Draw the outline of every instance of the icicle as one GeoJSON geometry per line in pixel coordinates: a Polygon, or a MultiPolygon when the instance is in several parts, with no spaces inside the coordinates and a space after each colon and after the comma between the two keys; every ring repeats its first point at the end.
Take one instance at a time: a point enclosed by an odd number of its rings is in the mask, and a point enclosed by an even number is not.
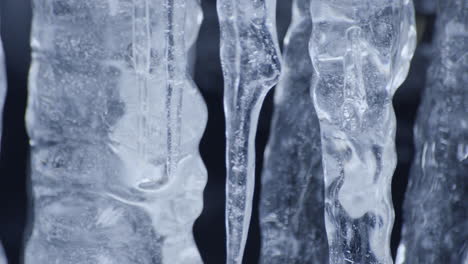
{"type": "Polygon", "coordinates": [[[295,0],[293,4],[293,15],[292,22],[285,40],[285,47],[283,69],[280,83],[276,89],[275,100],[275,111],[272,127],[272,132],[265,157],[265,163],[262,179],[262,186],[260,210],[260,222],[262,234],[261,264],[281,264],[328,263],[328,246],[326,237],[324,219],[323,172],[321,162],[320,132],[318,121],[310,94],[310,90],[313,74],[312,64],[308,55],[308,45],[311,34],[312,26],[309,9],[311,0],[295,0]]]}
{"type": "Polygon", "coordinates": [[[468,224],[466,214],[468,210],[466,199],[468,192],[468,86],[467,80],[468,66],[468,22],[468,3],[464,0],[441,0],[438,6],[433,60],[428,71],[427,86],[419,111],[415,129],[415,140],[416,152],[404,205],[404,220],[402,240],[398,250],[397,264],[448,263],[461,264],[468,263],[468,224]]]}
{"type": "Polygon", "coordinates": [[[0,264],[7,264],[7,260],[1,244],[0,242],[0,264]]]}
{"type": "Polygon", "coordinates": [[[330,252],[329,263],[334,264],[350,263],[385,264],[392,263],[389,244],[394,215],[391,199],[391,180],[396,162],[394,139],[396,124],[391,100],[394,93],[406,77],[415,46],[416,37],[413,4],[408,0],[312,0],[310,9],[313,23],[313,29],[310,46],[312,62],[317,75],[312,87],[313,99],[320,123],[325,181],[325,220],[330,252]]]}
{"type": "Polygon", "coordinates": [[[47,1],[35,0],[32,37],[33,61],[31,66],[27,118],[28,133],[31,139],[31,180],[34,199],[34,215],[32,233],[27,244],[25,262],[37,264],[44,263],[180,263],[187,264],[202,263],[192,235],[192,226],[202,209],[202,194],[206,179],[206,171],[198,152],[198,145],[206,124],[207,114],[206,107],[188,71],[187,52],[194,44],[201,21],[201,10],[198,0],[143,0],[71,1],[65,0],[47,1]]]}
{"type": "MultiPolygon", "coordinates": [[[[1,151],[2,139],[2,135],[3,127],[2,129],[3,121],[3,109],[5,100],[6,92],[7,85],[6,78],[4,55],[3,47],[1,37],[0,38],[0,153],[1,151]]],[[[0,240],[0,264],[6,264],[7,262],[6,258],[4,254],[1,242],[0,240]]]]}
{"type": "Polygon", "coordinates": [[[5,68],[4,54],[2,42],[1,37],[0,38],[0,150],[1,152],[2,135],[3,127],[2,129],[3,123],[3,110],[6,94],[7,84],[5,68]]]}
{"type": "Polygon", "coordinates": [[[226,202],[227,254],[227,264],[241,263],[246,242],[251,214],[255,171],[255,136],[260,109],[266,93],[277,83],[280,71],[279,52],[275,27],[275,18],[276,0],[218,0],[218,13],[221,30],[221,58],[225,80],[224,101],[226,120],[227,151],[226,158],[227,165],[226,202]]]}
{"type": "Polygon", "coordinates": [[[420,12],[424,14],[431,14],[435,13],[436,8],[437,4],[437,0],[414,0],[414,5],[417,12],[420,12]]]}

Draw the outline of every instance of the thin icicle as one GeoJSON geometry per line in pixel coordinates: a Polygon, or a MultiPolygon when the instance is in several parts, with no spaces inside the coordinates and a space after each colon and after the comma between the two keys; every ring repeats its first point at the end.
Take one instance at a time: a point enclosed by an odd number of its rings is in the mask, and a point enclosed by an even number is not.
{"type": "Polygon", "coordinates": [[[2,41],[0,36],[0,150],[1,152],[1,148],[3,125],[3,110],[6,94],[7,88],[7,84],[5,68],[5,62],[3,46],[2,41]]]}
{"type": "MultiPolygon", "coordinates": [[[[3,124],[3,109],[5,100],[6,92],[7,85],[6,78],[4,55],[3,47],[1,37],[0,38],[0,154],[1,152],[3,124]]],[[[0,264],[7,264],[7,262],[0,240],[0,264]]]]}
{"type": "Polygon", "coordinates": [[[278,82],[280,71],[279,51],[275,27],[275,18],[276,0],[218,0],[218,13],[221,30],[221,58],[223,69],[225,85],[224,94],[224,103],[226,118],[226,131],[227,143],[226,158],[227,168],[226,201],[227,257],[227,264],[241,264],[251,217],[253,191],[255,179],[255,136],[259,114],[263,100],[268,91],[278,82]]]}

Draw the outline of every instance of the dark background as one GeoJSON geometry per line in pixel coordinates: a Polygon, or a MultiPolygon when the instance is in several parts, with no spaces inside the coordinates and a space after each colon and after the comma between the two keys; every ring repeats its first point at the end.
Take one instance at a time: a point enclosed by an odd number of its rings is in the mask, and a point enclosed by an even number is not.
{"type": "MultiPolygon", "coordinates": [[[[11,264],[19,263],[23,245],[23,237],[27,219],[27,207],[28,203],[27,188],[28,139],[25,130],[24,117],[27,94],[27,78],[30,59],[29,37],[31,18],[31,9],[29,0],[0,0],[1,33],[4,43],[7,65],[8,91],[4,114],[4,126],[0,164],[0,237],[11,264]]],[[[204,195],[204,210],[194,227],[195,238],[204,261],[208,264],[225,263],[224,206],[224,191],[225,177],[224,154],[224,118],[222,106],[223,81],[219,58],[219,30],[217,20],[215,0],[202,0],[205,19],[199,35],[198,56],[195,73],[195,79],[208,105],[209,118],[206,130],[200,146],[203,159],[208,170],[208,182],[204,195]]],[[[394,104],[398,122],[397,138],[398,164],[393,181],[393,197],[396,215],[392,238],[392,251],[394,255],[400,238],[401,222],[401,209],[413,152],[413,138],[412,129],[425,80],[425,74],[430,55],[429,43],[432,35],[434,17],[418,13],[418,33],[421,39],[407,80],[395,95],[394,104]]],[[[257,182],[254,199],[254,210],[245,255],[244,262],[250,264],[258,263],[260,244],[260,234],[258,222],[258,205],[260,173],[263,161],[263,152],[268,139],[270,122],[273,109],[272,100],[274,91],[272,90],[265,101],[260,119],[257,137],[257,182]]],[[[290,22],[291,0],[279,0],[277,11],[278,36],[282,40],[290,22]]]]}

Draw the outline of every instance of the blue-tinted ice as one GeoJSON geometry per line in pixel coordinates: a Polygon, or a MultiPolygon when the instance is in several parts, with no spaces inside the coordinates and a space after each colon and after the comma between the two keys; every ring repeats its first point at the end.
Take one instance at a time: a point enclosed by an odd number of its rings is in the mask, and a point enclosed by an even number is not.
{"type": "Polygon", "coordinates": [[[27,115],[27,125],[31,146],[31,181],[34,201],[33,220],[25,254],[25,264],[71,263],[128,264],[159,263],[174,263],[193,264],[202,262],[193,239],[192,226],[202,209],[202,193],[206,180],[206,172],[198,151],[198,144],[204,130],[207,118],[206,107],[188,72],[187,51],[195,41],[201,21],[201,9],[198,0],[35,0],[31,43],[33,51],[29,82],[29,97],[27,115]]]}

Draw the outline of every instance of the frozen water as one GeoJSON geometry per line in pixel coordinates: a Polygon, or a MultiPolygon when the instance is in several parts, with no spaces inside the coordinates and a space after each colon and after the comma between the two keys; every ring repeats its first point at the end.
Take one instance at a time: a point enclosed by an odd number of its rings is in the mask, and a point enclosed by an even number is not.
{"type": "MultiPolygon", "coordinates": [[[[1,151],[1,142],[2,136],[3,112],[3,108],[5,100],[7,84],[6,79],[5,65],[3,64],[5,63],[4,58],[4,54],[2,42],[0,36],[0,153],[1,151]]],[[[1,242],[0,240],[0,264],[5,264],[7,263],[6,258],[4,254],[1,242]]]]}
{"type": "Polygon", "coordinates": [[[202,194],[206,179],[206,171],[198,152],[198,144],[204,130],[207,118],[206,107],[188,72],[187,52],[195,42],[201,20],[201,10],[198,0],[108,0],[104,1],[82,0],[35,0],[32,36],[33,60],[30,72],[27,124],[31,147],[31,179],[34,202],[32,230],[26,247],[25,260],[26,264],[55,263],[120,263],[124,264],[155,263],[202,263],[192,235],[192,227],[202,208],[202,194]]]}
{"type": "Polygon", "coordinates": [[[0,264],[7,264],[7,260],[5,256],[5,254],[3,250],[3,248],[0,242],[0,264]]]}
{"type": "Polygon", "coordinates": [[[221,31],[221,59],[224,76],[224,102],[226,118],[226,134],[227,140],[226,161],[227,165],[226,202],[227,256],[227,264],[241,263],[251,217],[253,190],[255,179],[255,136],[260,109],[266,93],[278,82],[280,71],[279,51],[275,27],[276,0],[218,0],[217,5],[221,31]]]}
{"type": "MultiPolygon", "coordinates": [[[[1,37],[0,39],[0,152],[1,150],[2,129],[3,119],[3,108],[5,100],[7,83],[6,82],[6,77],[4,61],[3,45],[2,44],[1,37]]],[[[7,264],[6,260],[1,243],[0,244],[0,264],[7,264]]]]}
{"type": "Polygon", "coordinates": [[[293,19],[285,40],[283,71],[278,85],[275,92],[275,108],[270,139],[267,148],[262,178],[262,187],[260,207],[260,222],[262,237],[261,264],[294,264],[317,263],[324,264],[328,263],[328,245],[325,231],[324,214],[324,197],[319,124],[310,95],[310,88],[313,76],[313,70],[310,58],[308,54],[308,45],[311,34],[312,26],[309,9],[311,0],[294,0],[293,5],[293,19]]]}
{"type": "Polygon", "coordinates": [[[415,46],[416,38],[413,3],[407,0],[313,0],[310,8],[313,26],[310,48],[310,52],[314,69],[317,75],[312,86],[312,94],[320,125],[325,184],[325,221],[330,253],[329,264],[357,263],[364,264],[387,264],[392,263],[389,245],[394,216],[391,198],[391,180],[396,163],[394,139],[395,133],[395,118],[392,106],[392,96],[406,77],[415,46]]]}
{"type": "Polygon", "coordinates": [[[1,150],[1,143],[3,127],[3,110],[6,94],[6,90],[7,86],[6,77],[4,55],[3,47],[2,42],[0,36],[0,152],[1,150]]]}
{"type": "Polygon", "coordinates": [[[419,111],[414,133],[415,137],[416,154],[413,165],[404,204],[404,221],[402,239],[398,251],[397,264],[449,263],[458,264],[468,264],[468,223],[467,219],[468,205],[466,201],[468,194],[468,56],[468,3],[464,0],[440,0],[437,15],[433,60],[427,74],[427,85],[419,111]]]}
{"type": "Polygon", "coordinates": [[[414,3],[416,11],[426,14],[431,14],[435,13],[437,4],[437,0],[414,0],[414,3]]]}

